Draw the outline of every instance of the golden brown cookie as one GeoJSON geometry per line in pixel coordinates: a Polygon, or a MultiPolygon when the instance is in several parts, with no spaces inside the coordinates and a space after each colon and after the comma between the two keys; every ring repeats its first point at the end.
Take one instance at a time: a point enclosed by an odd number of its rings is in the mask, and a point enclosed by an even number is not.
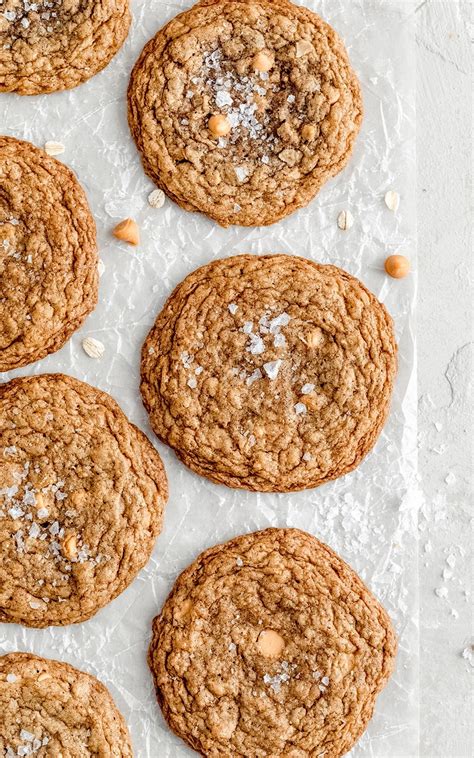
{"type": "Polygon", "coordinates": [[[14,653],[0,657],[0,754],[8,758],[34,755],[43,758],[123,758],[132,758],[133,753],[128,729],[107,688],[93,676],[62,662],[42,658],[30,653],[14,653]]]}
{"type": "Polygon", "coordinates": [[[346,165],[362,121],[362,101],[359,83],[350,65],[343,43],[333,29],[310,10],[285,0],[205,0],[173,19],[146,45],[133,70],[128,93],[130,127],[148,176],[185,210],[203,212],[222,225],[269,225],[308,204],[326,182],[346,165]]]}
{"type": "Polygon", "coordinates": [[[348,752],[365,730],[373,712],[376,698],[392,673],[396,651],[396,640],[389,617],[355,572],[325,545],[312,536],[296,529],[270,529],[239,537],[205,551],[179,577],[160,614],[154,621],[149,660],[160,706],[170,727],[201,755],[213,758],[224,756],[262,758],[338,758],[348,752]]]}
{"type": "Polygon", "coordinates": [[[338,268],[287,255],[258,256],[242,255],[210,263],[192,273],[176,288],[159,315],[142,348],[141,391],[154,431],[192,470],[218,483],[260,491],[290,491],[315,487],[353,470],[373,447],[387,417],[396,369],[396,347],[392,321],[386,310],[359,280],[338,268]]]}
{"type": "Polygon", "coordinates": [[[35,627],[76,623],[88,619],[125,589],[148,560],[160,529],[168,492],[166,476],[160,457],[144,434],[129,422],[114,400],[107,394],[75,379],[59,374],[17,379],[0,386],[0,622],[13,622],[35,627]]]}
{"type": "Polygon", "coordinates": [[[32,95],[48,93],[73,88],[95,75],[107,65],[121,47],[127,36],[131,19],[128,0],[33,0],[3,0],[0,4],[0,92],[15,92],[21,95],[32,95]]]}
{"type": "Polygon", "coordinates": [[[95,224],[83,189],[70,169],[30,143],[7,137],[0,137],[0,372],[15,369],[40,359],[62,347],[96,305],[98,293],[97,249],[95,224]]]}

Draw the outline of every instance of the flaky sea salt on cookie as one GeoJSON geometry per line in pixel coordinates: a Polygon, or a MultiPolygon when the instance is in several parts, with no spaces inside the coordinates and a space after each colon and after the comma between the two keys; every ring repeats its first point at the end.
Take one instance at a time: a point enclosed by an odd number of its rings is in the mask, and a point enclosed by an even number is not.
{"type": "Polygon", "coordinates": [[[0,386],[0,622],[20,623],[34,627],[72,624],[88,619],[125,589],[148,560],[160,530],[168,492],[166,476],[160,457],[143,433],[130,423],[110,395],[70,377],[54,374],[17,379],[0,386]]]}
{"type": "Polygon", "coordinates": [[[173,19],[146,45],[135,66],[128,91],[129,123],[147,174],[184,209],[203,212],[222,225],[269,225],[309,203],[327,180],[339,172],[348,161],[362,120],[361,90],[338,34],[314,12],[284,0],[210,0],[198,4],[173,19]]]}
{"type": "Polygon", "coordinates": [[[374,710],[376,698],[393,672],[397,641],[388,615],[353,570],[325,545],[312,536],[296,529],[270,529],[239,537],[205,551],[178,578],[162,610],[154,621],[149,657],[159,703],[169,726],[198,753],[209,758],[220,756],[290,758],[340,758],[350,750],[366,728],[374,710]]]}
{"type": "Polygon", "coordinates": [[[387,417],[396,370],[396,346],[392,321],[385,308],[360,281],[338,268],[287,255],[260,256],[242,255],[214,262],[191,273],[175,290],[163,308],[142,349],[141,391],[154,430],[192,470],[218,483],[260,491],[290,491],[314,487],[352,471],[373,447],[387,417]]]}
{"type": "Polygon", "coordinates": [[[0,372],[20,368],[60,349],[96,305],[98,294],[98,265],[95,223],[84,191],[73,172],[62,163],[28,142],[9,137],[0,138],[0,372]]]}
{"type": "Polygon", "coordinates": [[[104,758],[132,758],[133,753],[129,734],[124,720],[106,687],[93,676],[64,663],[39,657],[30,653],[12,653],[0,657],[0,749],[4,758],[16,758],[22,756],[89,758],[100,756],[104,758]]]}
{"type": "Polygon", "coordinates": [[[78,2],[68,2],[61,0],[2,0],[0,4],[0,92],[15,92],[21,95],[32,95],[48,93],[72,88],[89,79],[105,67],[121,47],[127,36],[131,18],[128,0],[82,0],[78,2]]]}

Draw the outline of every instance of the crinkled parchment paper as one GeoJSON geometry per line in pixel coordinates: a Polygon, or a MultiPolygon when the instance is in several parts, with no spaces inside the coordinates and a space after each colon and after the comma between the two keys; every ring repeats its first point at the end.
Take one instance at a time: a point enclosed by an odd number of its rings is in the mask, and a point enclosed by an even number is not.
{"type": "Polygon", "coordinates": [[[181,210],[168,200],[161,210],[150,208],[146,199],[153,186],[145,176],[127,127],[125,98],[130,70],[142,47],[164,22],[191,4],[187,1],[132,0],[133,27],[124,48],[103,72],[75,91],[31,98],[0,94],[0,131],[42,145],[49,139],[64,142],[67,151],[59,157],[75,170],[87,192],[97,223],[101,257],[105,265],[98,308],[59,353],[2,379],[48,371],[64,371],[112,393],[132,420],[153,437],[139,395],[139,352],[145,336],[172,288],[193,269],[216,258],[239,252],[287,252],[340,266],[357,276],[385,303],[395,320],[400,349],[400,363],[391,416],[373,452],[354,473],[318,489],[291,495],[256,494],[222,488],[194,475],[176,460],[172,452],[157,443],[169,474],[171,492],[163,530],[150,562],[130,588],[90,621],[75,627],[38,631],[0,624],[0,652],[27,650],[64,660],[97,675],[108,685],[128,722],[137,758],[176,758],[193,755],[166,727],[156,704],[146,659],[151,620],[159,610],[177,574],[204,548],[243,532],[266,527],[289,525],[309,530],[333,547],[356,569],[388,609],[396,626],[400,645],[396,673],[378,701],[375,716],[352,755],[367,758],[410,758],[417,755],[417,674],[416,417],[414,315],[415,274],[399,282],[384,275],[383,262],[388,253],[401,252],[415,262],[415,204],[413,4],[391,0],[305,0],[341,33],[363,86],[366,116],[351,163],[306,209],[269,228],[223,230],[205,218],[181,210]],[[119,244],[109,233],[115,224],[127,215],[135,218],[141,227],[142,245],[136,249],[119,244]],[[84,354],[80,343],[85,336],[98,337],[106,346],[104,358],[95,361],[84,354]],[[396,215],[385,207],[383,194],[392,188],[400,193],[401,203],[396,215]],[[340,231],[335,220],[342,209],[350,210],[356,222],[348,232],[340,231]]]}

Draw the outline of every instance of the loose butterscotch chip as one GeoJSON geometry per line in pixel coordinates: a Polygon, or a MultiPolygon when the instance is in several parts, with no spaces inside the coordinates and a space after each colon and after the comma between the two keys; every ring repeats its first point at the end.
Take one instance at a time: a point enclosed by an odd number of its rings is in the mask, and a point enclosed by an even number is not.
{"type": "Polygon", "coordinates": [[[201,756],[247,758],[258,756],[316,758],[323,755],[339,758],[346,755],[364,732],[373,713],[377,697],[393,671],[396,652],[396,637],[387,613],[357,575],[338,555],[311,535],[296,529],[271,529],[238,537],[204,551],[178,578],[159,615],[154,619],[148,660],[153,675],[158,700],[168,725],[201,756]],[[188,600],[198,611],[183,623],[177,613],[188,600]]]}
{"type": "Polygon", "coordinates": [[[388,274],[393,278],[400,279],[405,277],[409,274],[410,270],[410,263],[408,259],[404,256],[400,255],[392,255],[387,258],[385,262],[385,269],[388,274]]]}
{"type": "Polygon", "coordinates": [[[138,245],[140,241],[139,229],[137,224],[132,218],[127,218],[116,225],[113,231],[113,235],[118,239],[134,246],[138,245]]]}
{"type": "Polygon", "coordinates": [[[50,758],[59,758],[67,752],[68,758],[94,756],[132,758],[133,754],[129,733],[123,717],[119,712],[107,688],[93,676],[74,668],[68,664],[39,657],[30,653],[12,653],[0,657],[0,682],[4,673],[14,679],[7,687],[0,686],[0,747],[5,746],[2,756],[23,756],[38,755],[50,758]]]}

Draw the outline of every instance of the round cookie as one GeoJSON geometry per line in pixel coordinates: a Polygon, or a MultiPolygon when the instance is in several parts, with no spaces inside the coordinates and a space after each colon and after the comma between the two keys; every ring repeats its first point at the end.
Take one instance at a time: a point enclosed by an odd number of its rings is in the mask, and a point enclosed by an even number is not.
{"type": "Polygon", "coordinates": [[[173,19],[146,45],[133,70],[128,93],[130,127],[148,176],[184,209],[203,212],[223,226],[270,225],[309,203],[325,183],[346,165],[362,121],[363,108],[360,87],[338,34],[315,13],[284,0],[205,0],[173,19]]]}
{"type": "Polygon", "coordinates": [[[3,0],[0,10],[0,92],[15,92],[21,95],[32,95],[50,93],[75,87],[101,71],[111,60],[121,47],[127,36],[131,19],[128,0],[34,0],[3,0]]]}
{"type": "Polygon", "coordinates": [[[0,754],[10,758],[23,755],[37,755],[43,758],[86,758],[90,756],[105,758],[132,758],[133,753],[128,729],[107,688],[93,676],[62,662],[47,659],[28,653],[13,653],[0,657],[0,754]]]}
{"type": "Polygon", "coordinates": [[[59,374],[16,379],[0,387],[0,622],[20,623],[34,627],[71,624],[87,620],[126,588],[149,559],[162,523],[163,512],[168,493],[166,476],[160,457],[145,435],[129,422],[114,400],[107,394],[75,379],[59,374]]]}
{"type": "Polygon", "coordinates": [[[360,281],[338,268],[287,255],[260,256],[242,255],[210,263],[189,275],[171,294],[142,348],[141,391],[154,431],[192,470],[218,483],[259,491],[292,491],[319,486],[354,469],[372,448],[387,417],[396,369],[396,347],[392,321],[386,310],[360,281]]]}
{"type": "Polygon", "coordinates": [[[84,191],[72,171],[63,164],[27,142],[8,137],[0,137],[0,279],[2,283],[0,302],[0,372],[15,369],[40,359],[62,347],[96,305],[98,294],[98,262],[95,225],[84,191]]]}
{"type": "Polygon", "coordinates": [[[376,698],[393,671],[397,643],[388,615],[356,574],[332,550],[312,536],[296,529],[270,529],[238,537],[204,552],[180,575],[160,614],[154,621],[149,657],[159,703],[169,726],[199,754],[212,758],[225,755],[282,758],[338,758],[350,750],[366,728],[373,713],[376,698]]]}

